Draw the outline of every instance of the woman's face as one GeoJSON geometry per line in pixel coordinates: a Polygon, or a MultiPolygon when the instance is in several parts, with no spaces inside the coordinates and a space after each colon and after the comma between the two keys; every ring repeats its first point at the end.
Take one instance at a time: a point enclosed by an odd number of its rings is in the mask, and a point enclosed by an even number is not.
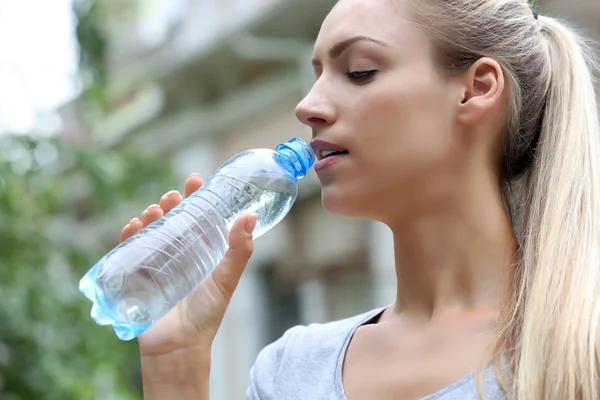
{"type": "Polygon", "coordinates": [[[456,110],[462,95],[461,90],[452,80],[440,74],[433,61],[431,44],[423,33],[409,21],[409,16],[400,3],[387,0],[340,0],[326,18],[316,41],[313,62],[317,80],[309,93],[297,107],[296,113],[300,121],[313,128],[313,145],[319,157],[327,155],[327,150],[347,150],[347,154],[333,155],[324,159],[314,166],[322,185],[322,197],[325,207],[332,212],[363,218],[371,218],[390,223],[441,199],[439,191],[448,186],[447,174],[460,156],[455,144],[456,110]]]}

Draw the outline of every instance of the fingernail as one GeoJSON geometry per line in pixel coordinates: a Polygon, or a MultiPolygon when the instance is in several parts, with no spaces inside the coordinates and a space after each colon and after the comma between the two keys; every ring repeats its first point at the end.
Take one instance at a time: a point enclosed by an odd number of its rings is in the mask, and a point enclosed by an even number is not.
{"type": "Polygon", "coordinates": [[[248,234],[252,234],[255,228],[257,223],[258,215],[256,214],[251,214],[248,218],[246,223],[245,225],[245,229],[248,234]]]}
{"type": "Polygon", "coordinates": [[[146,210],[149,210],[153,208],[158,208],[156,207],[160,208],[161,207],[157,204],[153,204],[149,206],[148,206],[146,210]]]}
{"type": "Polygon", "coordinates": [[[137,218],[134,218],[128,223],[131,224],[137,221],[139,218],[135,217],[137,218]]]}
{"type": "Polygon", "coordinates": [[[193,173],[191,174],[190,174],[189,178],[194,177],[192,176],[196,176],[202,179],[201,175],[198,173],[193,173]]]}

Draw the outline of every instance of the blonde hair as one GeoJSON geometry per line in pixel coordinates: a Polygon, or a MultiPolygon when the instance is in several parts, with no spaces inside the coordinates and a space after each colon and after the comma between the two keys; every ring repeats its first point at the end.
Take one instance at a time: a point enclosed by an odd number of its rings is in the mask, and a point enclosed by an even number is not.
{"type": "Polygon", "coordinates": [[[516,181],[524,183],[522,220],[519,227],[514,223],[520,247],[509,281],[505,306],[501,314],[496,351],[496,370],[510,398],[518,400],[542,400],[600,399],[600,348],[598,327],[600,310],[600,133],[596,100],[590,67],[592,63],[591,53],[577,34],[556,19],[543,16],[536,17],[526,0],[407,0],[415,13],[415,19],[434,41],[440,66],[447,73],[461,73],[483,56],[495,59],[502,67],[510,92],[507,138],[501,168],[501,178],[507,200],[516,181]]]}

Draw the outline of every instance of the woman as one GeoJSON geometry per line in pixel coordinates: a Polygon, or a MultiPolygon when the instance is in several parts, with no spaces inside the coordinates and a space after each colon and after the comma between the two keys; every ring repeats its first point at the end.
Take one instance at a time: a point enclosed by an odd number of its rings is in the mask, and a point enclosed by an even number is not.
{"type": "MultiPolygon", "coordinates": [[[[397,299],[391,306],[346,320],[292,329],[261,352],[251,372],[249,399],[520,399],[600,399],[598,324],[600,309],[600,132],[590,69],[580,39],[557,20],[537,15],[524,0],[340,0],[323,23],[314,50],[315,85],[296,110],[298,119],[313,129],[312,145],[322,161],[315,167],[322,186],[322,202],[330,212],[382,221],[393,230],[396,259],[397,299]],[[329,150],[344,151],[328,158],[329,150]]],[[[257,218],[244,214],[232,228],[229,252],[210,278],[139,339],[146,399],[207,399],[211,345],[232,294],[252,251],[251,232],[257,218]]],[[[122,230],[123,240],[182,201],[178,192],[170,192],[122,230]]],[[[187,196],[203,184],[199,175],[192,175],[185,184],[187,196]]]]}

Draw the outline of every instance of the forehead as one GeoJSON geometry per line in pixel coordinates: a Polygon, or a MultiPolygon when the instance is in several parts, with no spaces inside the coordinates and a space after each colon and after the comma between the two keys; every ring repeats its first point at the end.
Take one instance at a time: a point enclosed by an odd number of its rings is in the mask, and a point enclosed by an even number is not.
{"type": "Polygon", "coordinates": [[[415,39],[415,28],[410,23],[407,12],[401,1],[389,0],[339,0],[325,19],[323,23],[315,44],[315,49],[330,46],[336,42],[355,36],[368,36],[385,42],[392,46],[398,45],[415,39]]]}

